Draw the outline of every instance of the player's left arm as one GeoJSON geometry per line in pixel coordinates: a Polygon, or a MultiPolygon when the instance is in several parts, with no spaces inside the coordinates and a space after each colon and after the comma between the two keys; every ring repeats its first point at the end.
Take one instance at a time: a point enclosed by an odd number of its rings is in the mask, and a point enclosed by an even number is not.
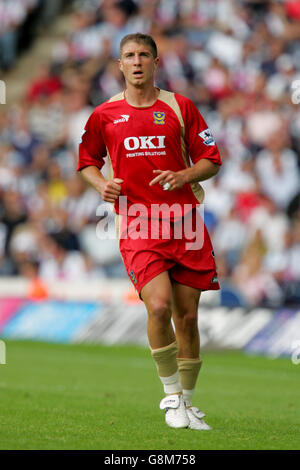
{"type": "Polygon", "coordinates": [[[184,184],[198,182],[206,180],[216,175],[220,169],[220,165],[213,162],[207,159],[203,158],[194,164],[193,166],[177,172],[174,172],[170,170],[153,170],[153,173],[158,175],[150,182],[150,186],[151,186],[159,182],[163,187],[165,183],[170,183],[169,191],[180,189],[184,184]]]}

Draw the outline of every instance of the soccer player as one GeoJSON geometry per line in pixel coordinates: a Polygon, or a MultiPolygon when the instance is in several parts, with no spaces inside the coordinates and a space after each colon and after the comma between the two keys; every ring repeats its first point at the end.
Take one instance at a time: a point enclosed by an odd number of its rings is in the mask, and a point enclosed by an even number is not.
{"type": "Polygon", "coordinates": [[[125,36],[121,41],[119,66],[125,77],[126,87],[124,91],[97,107],[88,119],[79,148],[79,158],[78,169],[86,181],[93,185],[105,201],[113,203],[118,220],[119,244],[122,257],[129,276],[146,307],[148,315],[147,332],[151,351],[166,396],[161,401],[160,408],[165,410],[165,420],[170,427],[206,430],[211,429],[203,420],[204,413],[192,405],[192,399],[201,365],[198,323],[198,307],[201,291],[219,289],[212,245],[203,221],[197,210],[203,199],[203,190],[199,182],[216,175],[221,164],[219,152],[210,131],[196,107],[191,100],[178,94],[159,89],[155,86],[154,75],[159,63],[156,44],[150,36],[137,33],[125,36]],[[106,180],[101,172],[105,156],[109,156],[114,175],[106,180]],[[136,223],[137,219],[140,226],[140,237],[136,237],[136,223]],[[183,226],[191,227],[179,233],[183,226]],[[126,196],[126,205],[120,202],[126,196]],[[168,231],[164,224],[169,220],[168,231]],[[153,219],[156,223],[152,233],[153,219]]]}

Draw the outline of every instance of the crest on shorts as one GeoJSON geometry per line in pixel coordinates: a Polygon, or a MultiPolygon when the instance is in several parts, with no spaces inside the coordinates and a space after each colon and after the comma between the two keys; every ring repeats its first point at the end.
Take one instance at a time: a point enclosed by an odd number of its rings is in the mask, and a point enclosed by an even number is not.
{"type": "Polygon", "coordinates": [[[134,285],[138,284],[137,283],[137,280],[135,275],[133,271],[130,271],[129,275],[134,285]]]}
{"type": "Polygon", "coordinates": [[[165,124],[165,113],[163,112],[153,112],[154,123],[160,125],[165,124]]]}

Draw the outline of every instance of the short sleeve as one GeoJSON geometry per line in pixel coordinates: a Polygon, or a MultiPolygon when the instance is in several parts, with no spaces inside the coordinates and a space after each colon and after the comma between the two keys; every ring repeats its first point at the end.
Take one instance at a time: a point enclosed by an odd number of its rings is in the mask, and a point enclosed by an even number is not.
{"type": "Polygon", "coordinates": [[[78,162],[77,171],[79,171],[88,166],[95,166],[101,169],[104,164],[104,157],[106,156],[107,152],[105,144],[102,135],[99,112],[98,113],[96,109],[91,115],[88,120],[84,129],[81,141],[79,145],[79,158],[78,162]]]}
{"type": "Polygon", "coordinates": [[[202,159],[208,159],[214,163],[220,165],[222,164],[218,148],[211,132],[202,116],[193,102],[187,98],[179,97],[182,99],[179,102],[180,107],[185,126],[185,141],[191,161],[194,163],[202,159]]]}

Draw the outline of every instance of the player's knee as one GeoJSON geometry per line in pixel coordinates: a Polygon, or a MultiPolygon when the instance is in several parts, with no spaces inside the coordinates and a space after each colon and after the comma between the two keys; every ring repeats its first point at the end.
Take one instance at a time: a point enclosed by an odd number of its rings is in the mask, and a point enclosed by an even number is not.
{"type": "Polygon", "coordinates": [[[148,313],[150,318],[158,323],[163,324],[169,323],[172,314],[170,301],[163,299],[161,299],[157,298],[150,303],[148,307],[148,313]]]}
{"type": "Polygon", "coordinates": [[[182,317],[181,326],[182,332],[187,335],[191,337],[193,337],[198,331],[198,318],[197,313],[192,312],[188,312],[182,317]]]}

